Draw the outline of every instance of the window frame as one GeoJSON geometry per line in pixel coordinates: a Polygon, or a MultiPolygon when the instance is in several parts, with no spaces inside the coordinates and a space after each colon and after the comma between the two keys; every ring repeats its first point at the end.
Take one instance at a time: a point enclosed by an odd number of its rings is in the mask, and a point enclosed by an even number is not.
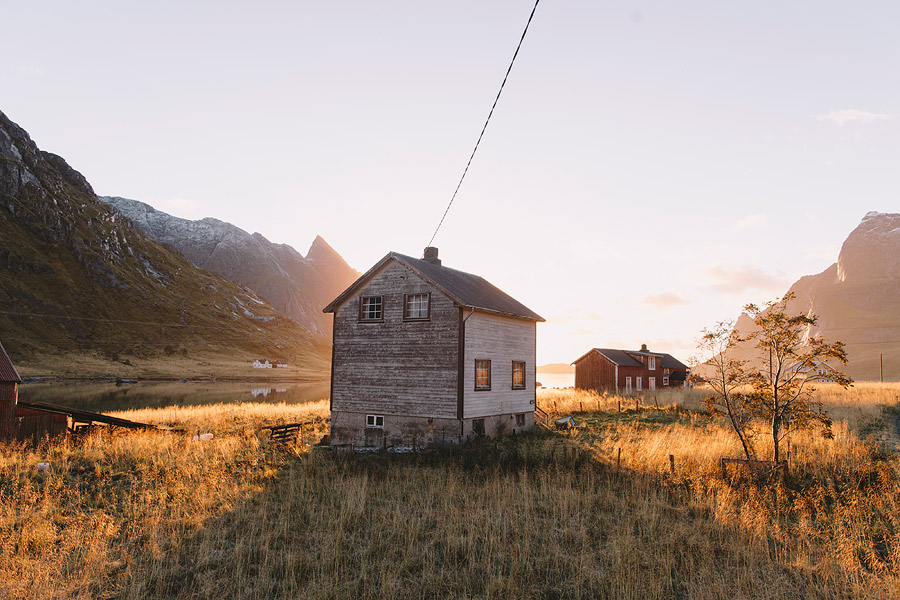
{"type": "Polygon", "coordinates": [[[384,415],[367,414],[366,419],[366,428],[371,428],[384,429],[384,415]]]}
{"type": "MultiPolygon", "coordinates": [[[[492,376],[491,359],[475,359],[474,368],[474,391],[491,391],[492,376]],[[478,377],[479,363],[487,363],[486,370],[487,368],[487,384],[479,386],[478,377]]],[[[481,369],[485,369],[483,365],[481,369]]]]}
{"type": "Polygon", "coordinates": [[[648,390],[656,390],[656,377],[648,377],[648,390]]]}
{"type": "Polygon", "coordinates": [[[629,394],[632,390],[632,377],[630,376],[626,376],[625,379],[625,392],[629,394]]]}
{"type": "Polygon", "coordinates": [[[358,321],[362,323],[380,323],[384,322],[385,303],[383,295],[368,295],[359,297],[358,321]],[[369,318],[365,316],[364,307],[366,300],[371,300],[374,299],[380,299],[380,309],[378,318],[369,318]]]}
{"type": "Polygon", "coordinates": [[[486,435],[485,420],[484,418],[479,418],[471,420],[472,433],[477,436],[482,437],[486,435]]]}
{"type": "Polygon", "coordinates": [[[515,415],[515,422],[517,427],[523,427],[526,425],[526,421],[525,414],[523,413],[518,413],[516,414],[515,415]]]}
{"type": "Polygon", "coordinates": [[[419,293],[414,293],[404,294],[403,305],[403,321],[426,321],[431,319],[431,292],[421,292],[419,293]],[[409,316],[409,299],[413,296],[424,296],[426,301],[426,316],[422,317],[413,317],[409,316]]]}
{"type": "Polygon", "coordinates": [[[527,389],[527,379],[526,381],[527,368],[526,361],[522,361],[512,360],[512,369],[511,390],[520,390],[527,389]],[[521,365],[521,369],[522,379],[521,384],[516,385],[516,369],[517,365],[521,365]]]}
{"type": "Polygon", "coordinates": [[[662,383],[663,387],[668,387],[669,385],[669,378],[668,376],[664,376],[662,380],[662,383]]]}
{"type": "Polygon", "coordinates": [[[656,357],[654,356],[648,356],[648,370],[656,370],[656,357]]]}
{"type": "Polygon", "coordinates": [[[642,386],[642,376],[636,376],[635,379],[635,391],[639,392],[643,391],[642,386]]]}

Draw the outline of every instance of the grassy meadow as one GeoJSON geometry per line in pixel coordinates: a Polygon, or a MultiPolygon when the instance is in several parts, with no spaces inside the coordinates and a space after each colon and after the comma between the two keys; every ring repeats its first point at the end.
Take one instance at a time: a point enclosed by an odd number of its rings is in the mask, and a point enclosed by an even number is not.
{"type": "Polygon", "coordinates": [[[304,405],[240,404],[124,411],[118,416],[182,428],[181,432],[97,430],[84,438],[29,448],[0,446],[0,598],[599,598],[895,598],[900,596],[900,458],[896,423],[900,412],[900,384],[859,384],[847,391],[823,384],[818,394],[835,421],[833,440],[811,432],[792,434],[789,478],[760,480],[739,472],[722,479],[718,458],[739,456],[739,446],[722,420],[702,412],[702,391],[664,392],[635,399],[555,390],[539,391],[538,404],[553,415],[573,414],[579,427],[563,432],[540,430],[451,453],[329,455],[307,446],[328,430],[328,401],[304,405]],[[305,443],[270,445],[262,426],[297,421],[306,423],[305,443]],[[195,433],[213,432],[213,440],[193,441],[195,433]],[[36,470],[40,461],[50,461],[49,470],[36,470]]]}

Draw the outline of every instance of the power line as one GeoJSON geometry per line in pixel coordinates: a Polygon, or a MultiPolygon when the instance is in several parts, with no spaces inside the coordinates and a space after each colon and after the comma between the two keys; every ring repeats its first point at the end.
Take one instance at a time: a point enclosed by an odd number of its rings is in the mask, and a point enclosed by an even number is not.
{"type": "Polygon", "coordinates": [[[431,246],[457,194],[466,175],[485,132],[492,115],[496,107],[507,80],[525,37],[535,12],[540,0],[536,0],[506,73],[504,77],[497,95],[467,163],[462,175],[443,215],[427,246],[431,246]]]}
{"type": "Polygon", "coordinates": [[[145,321],[124,320],[101,318],[80,317],[60,315],[44,314],[20,312],[8,311],[0,311],[1,314],[16,316],[21,316],[67,320],[75,320],[119,323],[138,324],[155,325],[175,327],[186,327],[189,325],[177,323],[149,322],[145,321]]]}

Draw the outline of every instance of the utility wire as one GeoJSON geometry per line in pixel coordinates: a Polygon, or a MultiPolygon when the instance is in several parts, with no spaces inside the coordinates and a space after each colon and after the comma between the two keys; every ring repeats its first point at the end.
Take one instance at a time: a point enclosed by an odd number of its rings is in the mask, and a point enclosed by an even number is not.
{"type": "Polygon", "coordinates": [[[511,61],[489,113],[461,177],[442,217],[427,246],[431,245],[444,221],[467,173],[485,132],[492,115],[495,109],[517,56],[527,33],[528,29],[540,0],[536,0],[511,61]]]}

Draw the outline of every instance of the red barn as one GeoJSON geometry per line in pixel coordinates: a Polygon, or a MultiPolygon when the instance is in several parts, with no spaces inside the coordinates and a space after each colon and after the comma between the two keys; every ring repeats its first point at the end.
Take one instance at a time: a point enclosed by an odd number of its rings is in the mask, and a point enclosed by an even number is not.
{"type": "Polygon", "coordinates": [[[1,343],[0,345],[0,440],[7,440],[16,438],[16,412],[18,385],[21,379],[1,343]]]}
{"type": "Polygon", "coordinates": [[[62,411],[22,406],[18,401],[18,386],[22,381],[4,348],[0,345],[0,441],[5,440],[31,441],[36,446],[44,436],[66,435],[72,424],[72,416],[62,411]]]}
{"type": "Polygon", "coordinates": [[[645,343],[638,351],[602,348],[594,348],[573,362],[575,369],[575,389],[594,390],[598,392],[625,393],[639,392],[665,388],[683,388],[689,371],[688,367],[669,354],[649,351],[645,343]]]}

